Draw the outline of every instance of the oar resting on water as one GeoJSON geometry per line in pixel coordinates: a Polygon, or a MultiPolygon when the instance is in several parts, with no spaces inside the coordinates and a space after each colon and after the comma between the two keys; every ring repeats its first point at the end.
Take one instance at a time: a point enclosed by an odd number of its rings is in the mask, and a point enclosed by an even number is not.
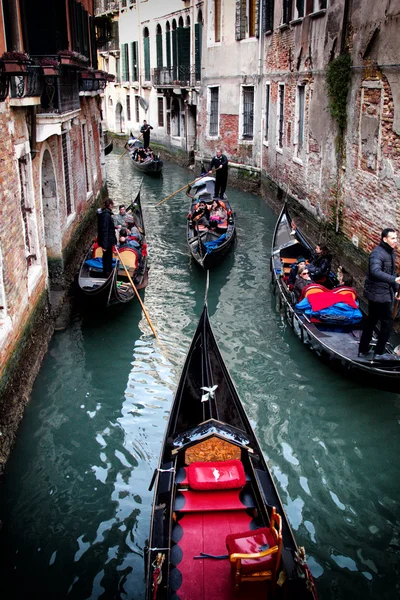
{"type": "Polygon", "coordinates": [[[121,263],[125,271],[127,277],[138,299],[144,314],[154,335],[157,340],[159,340],[158,336],[153,325],[142,300],[136,287],[134,284],[132,279],[126,266],[123,261],[119,252],[118,248],[116,248],[116,252],[121,263]]]}
{"type": "Polygon", "coordinates": [[[155,206],[159,206],[160,205],[178,193],[182,191],[189,186],[193,185],[193,184],[201,179],[214,173],[217,169],[214,170],[210,172],[212,173],[207,173],[186,184],[182,187],[162,200],[163,201],[158,202],[155,206]]]}

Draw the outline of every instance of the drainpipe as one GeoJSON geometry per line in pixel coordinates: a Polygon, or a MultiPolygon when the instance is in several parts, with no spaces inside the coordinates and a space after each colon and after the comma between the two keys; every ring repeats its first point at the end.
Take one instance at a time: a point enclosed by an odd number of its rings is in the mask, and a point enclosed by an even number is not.
{"type": "Polygon", "coordinates": [[[31,114],[31,129],[30,142],[31,154],[31,158],[33,161],[38,152],[37,146],[36,127],[36,113],[37,115],[36,109],[37,111],[36,106],[31,106],[30,110],[31,114]]]}

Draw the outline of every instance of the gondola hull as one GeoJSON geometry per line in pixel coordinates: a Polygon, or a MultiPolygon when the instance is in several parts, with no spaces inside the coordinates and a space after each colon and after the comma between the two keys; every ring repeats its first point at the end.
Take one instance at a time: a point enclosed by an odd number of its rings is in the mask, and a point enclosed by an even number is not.
{"type": "MultiPolygon", "coordinates": [[[[312,253],[312,245],[299,229],[292,230],[292,221],[285,204],[278,219],[273,237],[271,257],[271,279],[274,293],[277,300],[277,306],[302,342],[313,350],[320,356],[328,361],[331,366],[336,366],[357,374],[369,374],[375,377],[396,379],[400,377],[400,361],[397,357],[392,346],[387,343],[387,352],[393,356],[393,360],[378,361],[365,359],[358,356],[358,349],[360,336],[365,320],[365,313],[362,321],[358,325],[341,327],[327,323],[320,324],[315,318],[312,322],[308,317],[296,309],[296,302],[285,279],[286,261],[290,261],[300,256],[310,257],[312,253]]],[[[331,285],[338,284],[331,272],[330,277],[331,285]]]]}
{"type": "Polygon", "coordinates": [[[132,159],[132,163],[137,171],[151,175],[159,175],[162,173],[163,165],[163,160],[159,159],[150,160],[145,162],[139,162],[132,159]]]}
{"type": "Polygon", "coordinates": [[[282,520],[282,555],[277,567],[285,573],[285,582],[274,597],[290,600],[311,600],[315,598],[312,578],[300,554],[273,480],[259,445],[219,351],[209,321],[207,307],[205,306],[182,371],[166,430],[159,465],[154,476],[155,488],[148,549],[146,555],[146,578],[147,600],[156,600],[178,598],[182,600],[232,600],[236,598],[265,598],[269,583],[243,584],[239,596],[235,594],[229,557],[214,560],[215,555],[226,554],[225,539],[228,533],[268,526],[274,506],[282,520]],[[223,489],[196,492],[188,474],[192,466],[217,469],[215,477],[218,482],[221,466],[231,459],[238,461],[246,471],[241,490],[223,489]],[[202,552],[211,553],[214,558],[195,560],[202,552]]]}
{"type": "MultiPolygon", "coordinates": [[[[192,222],[189,216],[187,224],[187,242],[191,255],[199,266],[206,270],[218,265],[230,251],[235,241],[236,235],[236,231],[235,216],[226,195],[223,200],[228,214],[227,220],[223,227],[219,227],[215,229],[199,226],[192,222]],[[216,246],[210,249],[210,242],[216,246]],[[219,243],[222,237],[224,241],[219,243]]],[[[194,213],[196,206],[200,199],[206,201],[207,204],[211,206],[214,193],[215,180],[211,177],[205,177],[190,188],[187,194],[191,201],[189,215],[194,213]]]]}
{"type": "Polygon", "coordinates": [[[146,288],[148,280],[148,266],[147,247],[145,238],[143,218],[140,200],[140,189],[132,205],[132,215],[137,225],[143,233],[140,251],[128,248],[120,249],[119,256],[115,253],[113,257],[114,264],[113,269],[108,278],[103,278],[102,273],[101,259],[102,251],[95,242],[90,246],[81,266],[78,277],[78,285],[82,298],[91,306],[98,308],[127,303],[137,296],[122,265],[123,261],[137,290],[146,288]]]}

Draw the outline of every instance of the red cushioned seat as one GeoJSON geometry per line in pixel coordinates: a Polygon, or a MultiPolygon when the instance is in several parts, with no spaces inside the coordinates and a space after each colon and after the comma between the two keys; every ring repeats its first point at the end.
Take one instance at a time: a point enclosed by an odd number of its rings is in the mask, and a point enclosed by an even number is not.
{"type": "Polygon", "coordinates": [[[187,467],[187,475],[190,488],[194,490],[214,490],[242,488],[246,482],[246,478],[243,466],[240,460],[234,459],[233,460],[209,462],[194,462],[187,467]]]}
{"type": "MultiPolygon", "coordinates": [[[[262,552],[277,545],[277,543],[272,533],[270,528],[260,528],[260,529],[237,534],[229,534],[226,539],[226,544],[229,554],[253,554],[262,552]]],[[[276,555],[272,554],[261,558],[245,559],[241,559],[242,573],[250,573],[270,569],[273,564],[276,560],[276,555]]]]}

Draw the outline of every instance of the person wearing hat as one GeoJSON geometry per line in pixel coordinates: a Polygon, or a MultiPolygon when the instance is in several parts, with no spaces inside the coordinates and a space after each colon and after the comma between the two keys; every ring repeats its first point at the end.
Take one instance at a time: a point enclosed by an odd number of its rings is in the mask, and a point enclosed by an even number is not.
{"type": "Polygon", "coordinates": [[[296,281],[296,277],[298,273],[299,268],[302,267],[306,266],[306,260],[304,257],[300,256],[297,260],[292,266],[289,273],[288,280],[288,284],[294,285],[296,281]]]}

